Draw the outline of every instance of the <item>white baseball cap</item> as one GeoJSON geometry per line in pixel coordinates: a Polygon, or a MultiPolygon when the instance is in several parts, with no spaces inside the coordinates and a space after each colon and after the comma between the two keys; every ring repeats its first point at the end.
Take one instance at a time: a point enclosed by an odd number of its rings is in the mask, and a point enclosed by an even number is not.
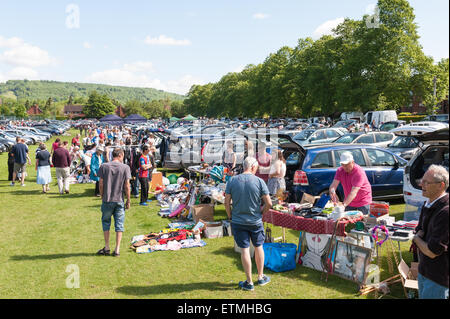
{"type": "Polygon", "coordinates": [[[353,161],[354,161],[353,155],[349,152],[343,152],[340,157],[340,164],[344,164],[345,165],[353,161]]]}

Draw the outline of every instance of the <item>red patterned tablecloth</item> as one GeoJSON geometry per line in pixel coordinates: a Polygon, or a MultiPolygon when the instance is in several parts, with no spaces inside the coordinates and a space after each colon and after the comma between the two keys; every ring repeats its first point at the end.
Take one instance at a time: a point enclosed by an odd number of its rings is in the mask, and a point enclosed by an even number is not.
{"type": "MultiPolygon", "coordinates": [[[[318,234],[333,234],[335,226],[335,221],[331,220],[318,220],[310,218],[306,218],[285,213],[282,213],[274,210],[270,210],[263,215],[263,222],[273,224],[273,225],[300,231],[304,231],[309,233],[318,234]]],[[[363,219],[363,216],[359,216],[348,220],[343,220],[339,222],[336,232],[336,236],[345,236],[345,226],[349,223],[355,223],[363,219]]]]}

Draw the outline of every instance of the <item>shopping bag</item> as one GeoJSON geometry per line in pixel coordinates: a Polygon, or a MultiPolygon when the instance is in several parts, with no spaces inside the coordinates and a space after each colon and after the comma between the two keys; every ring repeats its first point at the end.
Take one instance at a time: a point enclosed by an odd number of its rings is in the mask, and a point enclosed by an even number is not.
{"type": "Polygon", "coordinates": [[[264,257],[264,267],[272,271],[277,272],[281,272],[293,270],[296,268],[296,259],[295,261],[297,247],[295,244],[289,243],[263,243],[264,257]]]}

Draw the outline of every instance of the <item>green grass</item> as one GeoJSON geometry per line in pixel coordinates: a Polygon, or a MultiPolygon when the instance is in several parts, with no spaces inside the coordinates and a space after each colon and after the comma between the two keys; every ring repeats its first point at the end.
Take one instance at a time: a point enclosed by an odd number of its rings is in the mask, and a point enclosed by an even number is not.
{"type": "MultiPolygon", "coordinates": [[[[239,281],[245,278],[239,255],[233,251],[233,238],[204,239],[207,245],[201,248],[193,248],[176,251],[162,251],[145,254],[137,254],[128,247],[133,236],[147,233],[165,228],[170,221],[157,215],[159,209],[154,200],[149,207],[138,206],[138,199],[132,197],[132,208],[126,212],[125,229],[119,258],[96,256],[95,252],[104,246],[101,224],[100,199],[94,196],[94,184],[71,184],[69,195],[58,195],[55,174],[52,168],[53,179],[50,194],[42,194],[40,185],[35,184],[36,174],[33,155],[37,146],[31,146],[29,151],[34,163],[29,169],[25,187],[10,187],[7,178],[7,153],[0,155],[0,196],[1,200],[0,229],[2,236],[0,243],[0,298],[141,298],[176,299],[203,298],[236,299],[245,298],[304,299],[348,299],[367,298],[358,296],[358,286],[354,283],[330,274],[328,282],[322,281],[320,272],[299,266],[293,271],[282,273],[265,272],[273,278],[271,283],[252,292],[241,291],[236,288],[239,281]],[[66,289],[66,279],[70,274],[65,269],[72,264],[78,265],[80,272],[80,289],[66,289]]],[[[401,284],[395,284],[388,298],[404,298],[401,284]]],[[[404,206],[401,202],[391,206],[391,215],[402,218],[404,206]]],[[[299,232],[287,229],[287,241],[297,244],[299,232]]],[[[226,214],[223,206],[216,206],[215,220],[226,219],[226,214]]],[[[404,259],[410,263],[409,243],[401,245],[404,259]]],[[[273,236],[281,236],[281,228],[272,226],[273,236]]],[[[382,278],[390,277],[384,260],[382,278]]],[[[111,231],[111,248],[115,243],[114,231],[111,231]]],[[[256,267],[253,263],[253,273],[256,280],[256,267]]],[[[61,139],[71,141],[70,136],[61,139]]],[[[51,145],[55,137],[46,143],[51,145]]]]}

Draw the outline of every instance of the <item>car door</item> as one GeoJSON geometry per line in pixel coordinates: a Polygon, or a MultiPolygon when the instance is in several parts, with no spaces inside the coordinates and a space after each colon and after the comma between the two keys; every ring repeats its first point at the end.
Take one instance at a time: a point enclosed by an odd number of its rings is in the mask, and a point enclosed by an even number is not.
{"type": "Polygon", "coordinates": [[[386,196],[401,196],[403,192],[403,173],[404,169],[400,165],[395,156],[388,152],[381,149],[371,148],[367,148],[366,151],[373,173],[373,182],[372,187],[373,197],[386,196]]]}

